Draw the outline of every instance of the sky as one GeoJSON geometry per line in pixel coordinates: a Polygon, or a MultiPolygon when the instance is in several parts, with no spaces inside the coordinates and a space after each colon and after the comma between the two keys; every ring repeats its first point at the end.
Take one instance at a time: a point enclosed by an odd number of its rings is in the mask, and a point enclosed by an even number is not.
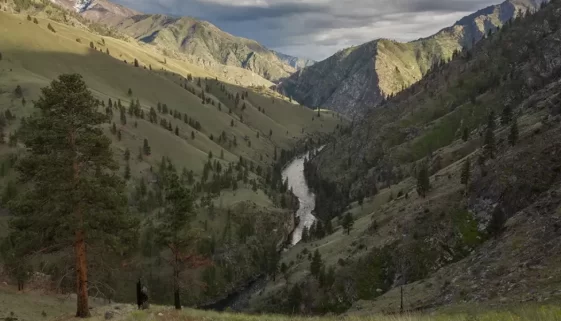
{"type": "Polygon", "coordinates": [[[408,41],[431,35],[443,28],[452,25],[460,18],[499,1],[487,0],[113,0],[118,3],[145,13],[159,13],[180,16],[189,16],[209,21],[229,33],[256,40],[269,48],[287,54],[321,61],[344,48],[361,44],[379,38],[387,38],[402,41],[408,41]]]}

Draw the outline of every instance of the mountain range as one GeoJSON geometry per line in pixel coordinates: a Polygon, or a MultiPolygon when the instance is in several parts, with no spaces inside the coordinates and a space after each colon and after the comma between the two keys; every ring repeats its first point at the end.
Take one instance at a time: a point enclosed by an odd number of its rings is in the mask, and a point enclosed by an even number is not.
{"type": "Polygon", "coordinates": [[[270,81],[274,82],[289,76],[301,68],[311,65],[313,61],[278,53],[267,48],[256,41],[234,36],[222,30],[209,22],[189,17],[176,17],[159,14],[144,14],[106,0],[51,0],[52,2],[77,12],[88,20],[110,26],[125,34],[142,42],[159,46],[168,52],[173,51],[185,54],[198,64],[209,67],[216,67],[216,65],[223,65],[244,68],[270,81]]]}
{"type": "Polygon", "coordinates": [[[444,29],[429,37],[406,43],[385,39],[380,39],[342,50],[325,60],[297,72],[287,79],[283,80],[278,89],[285,94],[307,106],[331,109],[352,116],[360,113],[364,108],[378,105],[385,97],[395,94],[417,82],[436,64],[450,59],[455,51],[459,51],[465,48],[471,48],[473,44],[498,28],[521,12],[537,10],[544,0],[509,0],[500,4],[487,7],[461,19],[452,26],[444,29]]]}

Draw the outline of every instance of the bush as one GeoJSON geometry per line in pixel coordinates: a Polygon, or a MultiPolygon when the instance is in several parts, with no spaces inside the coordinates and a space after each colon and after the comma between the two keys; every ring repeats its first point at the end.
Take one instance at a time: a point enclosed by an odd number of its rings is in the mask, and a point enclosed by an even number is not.
{"type": "Polygon", "coordinates": [[[51,32],[56,33],[56,31],[49,22],[48,27],[48,28],[51,32]]]}

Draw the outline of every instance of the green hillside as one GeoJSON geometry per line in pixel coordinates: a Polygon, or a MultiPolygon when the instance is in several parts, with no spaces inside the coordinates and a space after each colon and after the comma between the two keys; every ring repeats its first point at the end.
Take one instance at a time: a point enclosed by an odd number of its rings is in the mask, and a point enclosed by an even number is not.
{"type": "MultiPolygon", "coordinates": [[[[275,165],[306,143],[322,140],[346,122],[338,115],[325,111],[318,117],[317,112],[291,102],[286,98],[263,87],[245,88],[225,82],[223,78],[188,62],[162,55],[157,48],[132,41],[103,36],[89,29],[77,17],[62,23],[45,18],[64,14],[63,9],[50,5],[36,9],[30,8],[31,15],[0,12],[0,109],[2,116],[3,143],[0,148],[2,205],[0,209],[0,235],[6,236],[8,216],[4,206],[24,187],[17,185],[15,167],[25,148],[18,140],[18,130],[23,119],[33,112],[33,101],[39,97],[40,90],[61,74],[79,73],[98,102],[99,110],[110,116],[103,130],[111,138],[114,156],[120,164],[119,175],[127,179],[130,213],[140,220],[138,252],[132,259],[159,297],[158,302],[167,303],[171,301],[166,269],[152,245],[151,232],[163,204],[161,193],[162,174],[170,168],[176,171],[195,198],[195,226],[205,231],[205,241],[212,245],[204,249],[209,256],[228,250],[234,257],[223,258],[218,254],[212,272],[219,279],[211,289],[202,287],[190,292],[185,302],[193,305],[218,299],[262,272],[260,263],[272,245],[277,246],[286,240],[294,224],[292,195],[280,186],[275,165]],[[239,230],[249,229],[248,233],[242,237],[239,230]],[[149,153],[144,148],[146,140],[149,146],[149,153]]],[[[33,259],[46,270],[63,291],[73,291],[72,281],[59,272],[68,264],[65,260],[52,259],[53,254],[33,259]]],[[[140,275],[124,270],[117,272],[112,289],[127,287],[140,275]]],[[[102,295],[132,301],[133,292],[104,290],[102,295]]],[[[102,270],[94,270],[90,278],[99,281],[107,277],[102,270]]],[[[193,273],[198,279],[207,272],[200,268],[193,273]]],[[[1,277],[11,283],[12,279],[7,271],[1,277]]]]}
{"type": "Polygon", "coordinates": [[[402,289],[405,310],[422,310],[462,303],[500,305],[531,301],[553,301],[559,298],[560,253],[555,245],[560,240],[555,232],[561,201],[558,196],[561,181],[555,159],[560,147],[556,138],[560,132],[559,117],[561,64],[558,58],[560,1],[553,1],[535,13],[516,19],[477,44],[473,49],[461,51],[448,63],[435,68],[416,84],[390,99],[379,108],[371,110],[307,164],[307,178],[317,195],[315,213],[321,220],[320,231],[313,227],[308,241],[292,248],[283,258],[281,265],[285,267],[284,277],[268,283],[259,296],[253,296],[249,306],[257,311],[286,311],[295,307],[290,295],[301,294],[299,310],[311,313],[345,312],[368,313],[399,311],[402,289]],[[320,271],[313,274],[313,262],[320,262],[320,271]],[[346,229],[347,216],[351,218],[350,230],[346,229]]]}

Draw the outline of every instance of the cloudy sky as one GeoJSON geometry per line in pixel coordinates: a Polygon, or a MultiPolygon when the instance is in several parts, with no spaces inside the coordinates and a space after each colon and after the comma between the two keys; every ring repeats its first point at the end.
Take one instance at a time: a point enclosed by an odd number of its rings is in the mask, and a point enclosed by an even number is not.
{"type": "Polygon", "coordinates": [[[462,17],[489,5],[499,2],[498,0],[113,0],[116,2],[146,13],[160,13],[195,17],[209,21],[226,31],[235,35],[254,39],[270,48],[287,54],[321,60],[346,47],[363,43],[378,38],[389,38],[401,41],[407,41],[430,35],[447,26],[451,25],[462,17]]]}

